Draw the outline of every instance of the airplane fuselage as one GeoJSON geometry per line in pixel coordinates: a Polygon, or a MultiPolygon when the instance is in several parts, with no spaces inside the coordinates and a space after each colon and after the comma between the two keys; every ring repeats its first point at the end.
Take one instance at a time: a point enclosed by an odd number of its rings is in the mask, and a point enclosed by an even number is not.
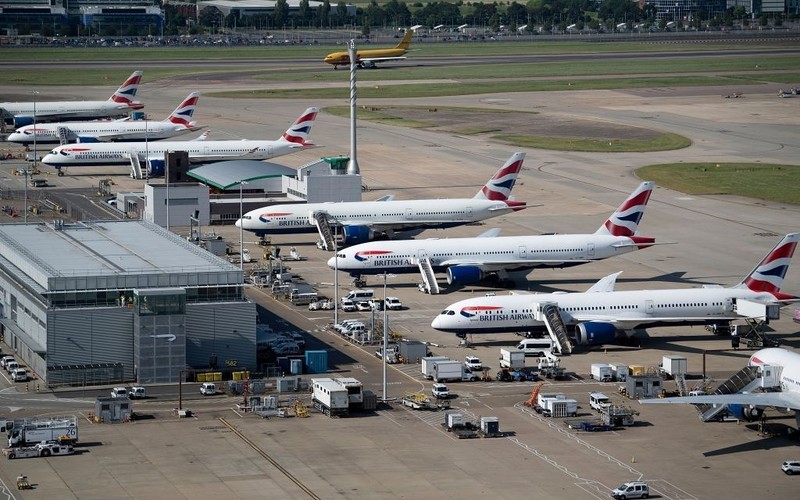
{"type": "Polygon", "coordinates": [[[33,102],[14,102],[0,103],[0,108],[12,115],[19,116],[33,117],[35,110],[36,120],[42,122],[69,119],[91,119],[111,117],[125,115],[128,111],[142,109],[143,105],[139,103],[127,104],[118,103],[108,100],[103,101],[81,101],[71,102],[67,101],[37,102],[34,107],[33,102]]]}
{"type": "Polygon", "coordinates": [[[241,159],[251,159],[262,160],[285,154],[300,146],[288,142],[272,141],[230,140],[232,141],[160,141],[152,143],[146,142],[96,143],[67,145],[56,148],[43,158],[42,162],[57,168],[75,166],[130,164],[130,158],[135,155],[141,157],[162,157],[166,151],[188,151],[190,161],[241,159]]]}
{"type": "Polygon", "coordinates": [[[338,262],[329,261],[329,266],[337,266],[339,270],[355,275],[393,273],[419,273],[418,260],[427,256],[431,261],[434,271],[441,272],[453,265],[474,263],[490,270],[518,271],[539,268],[559,268],[575,266],[594,260],[599,260],[627,253],[639,249],[631,238],[608,235],[550,235],[432,239],[403,241],[373,242],[358,245],[339,251],[338,262]]]}
{"type": "MultiPolygon", "coordinates": [[[[391,58],[403,56],[407,51],[403,49],[391,48],[393,49],[381,49],[359,50],[356,53],[356,61],[358,62],[363,59],[382,58],[391,58]]],[[[340,51],[327,55],[324,62],[335,65],[342,65],[349,64],[349,53],[346,51],[340,51]]]]}
{"type": "Polygon", "coordinates": [[[399,231],[409,231],[422,228],[447,228],[471,223],[512,212],[521,208],[520,203],[472,198],[468,199],[455,199],[319,203],[267,206],[247,213],[236,225],[243,224],[242,228],[260,235],[275,234],[317,232],[317,227],[311,221],[310,214],[320,210],[329,214],[329,218],[343,226],[374,225],[377,231],[384,227],[399,231]]]}
{"type": "Polygon", "coordinates": [[[757,366],[768,365],[782,367],[780,378],[781,391],[786,392],[800,393],[800,354],[780,348],[768,348],[757,351],[753,354],[748,362],[749,366],[757,366]]]}
{"type": "Polygon", "coordinates": [[[464,300],[449,306],[433,320],[432,327],[438,330],[456,333],[482,333],[521,332],[543,329],[544,322],[536,319],[534,312],[535,303],[554,303],[558,305],[564,323],[569,326],[590,322],[609,323],[619,330],[629,331],[636,328],[706,324],[742,319],[735,311],[734,302],[739,299],[758,300],[774,303],[775,297],[765,292],[754,292],[746,288],[727,288],[714,286],[705,288],[572,293],[531,294],[483,297],[464,300]]]}
{"type": "Polygon", "coordinates": [[[8,136],[7,141],[26,145],[34,143],[34,135],[37,143],[58,143],[62,140],[59,136],[59,129],[64,128],[67,142],[75,142],[80,138],[92,138],[101,140],[105,137],[124,134],[124,138],[114,140],[118,142],[153,141],[169,138],[196,131],[197,127],[185,127],[166,122],[151,121],[146,123],[138,120],[131,122],[66,122],[47,124],[30,125],[20,128],[8,136]]]}

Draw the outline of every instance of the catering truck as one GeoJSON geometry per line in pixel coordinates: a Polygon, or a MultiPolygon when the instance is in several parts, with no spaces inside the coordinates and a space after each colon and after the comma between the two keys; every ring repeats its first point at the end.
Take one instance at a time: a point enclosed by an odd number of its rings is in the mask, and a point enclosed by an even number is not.
{"type": "Polygon", "coordinates": [[[430,356],[421,358],[421,372],[424,377],[429,380],[433,379],[434,371],[434,366],[437,361],[449,360],[446,356],[430,356]]]}
{"type": "Polygon", "coordinates": [[[349,414],[350,398],[348,393],[348,389],[337,381],[330,378],[314,378],[312,381],[312,398],[313,406],[328,416],[345,415],[349,414]]]}
{"type": "Polygon", "coordinates": [[[478,380],[478,376],[470,371],[462,362],[454,360],[447,359],[434,362],[433,371],[433,380],[438,383],[440,382],[455,381],[473,381],[478,380]]]}
{"type": "Polygon", "coordinates": [[[8,433],[8,446],[11,447],[32,445],[44,441],[56,441],[63,444],[68,444],[78,442],[78,432],[77,419],[74,415],[67,417],[57,417],[46,420],[28,420],[14,426],[8,433]]]}

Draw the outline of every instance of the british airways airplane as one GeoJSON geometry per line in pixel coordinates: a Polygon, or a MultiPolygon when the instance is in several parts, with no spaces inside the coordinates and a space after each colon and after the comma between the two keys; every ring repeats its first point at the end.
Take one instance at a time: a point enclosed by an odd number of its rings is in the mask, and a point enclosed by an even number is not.
{"type": "Polygon", "coordinates": [[[546,235],[495,237],[485,234],[478,237],[373,242],[356,245],[340,251],[328,261],[328,266],[348,273],[358,279],[363,275],[390,273],[421,273],[419,262],[428,258],[434,272],[447,272],[447,284],[459,286],[471,284],[493,275],[504,278],[511,272],[526,271],[536,268],[559,268],[570,267],[627,253],[655,245],[655,238],[637,236],[637,230],[654,186],[653,182],[643,182],[594,233],[579,235],[546,235]]]}
{"type": "Polygon", "coordinates": [[[758,420],[766,407],[772,407],[782,411],[794,411],[797,426],[800,427],[800,354],[781,348],[768,348],[757,351],[749,358],[748,366],[761,368],[763,370],[774,370],[780,391],[754,392],[731,394],[713,394],[683,397],[658,398],[639,400],[643,404],[689,404],[712,405],[727,405],[729,410],[739,417],[749,420],[758,420]]]}
{"type": "Polygon", "coordinates": [[[544,319],[537,308],[546,304],[556,305],[565,326],[574,328],[574,344],[579,345],[602,345],[632,335],[634,329],[661,326],[728,324],[733,320],[749,319],[737,310],[737,301],[744,300],[778,304],[797,301],[797,297],[780,291],[798,241],[800,233],[792,233],[785,236],[750,273],[737,286],[727,287],[707,285],[701,288],[621,291],[613,291],[617,274],[605,278],[587,292],[488,296],[459,301],[445,308],[430,324],[436,330],[460,334],[510,332],[544,331],[544,319]]]}
{"type": "Polygon", "coordinates": [[[34,110],[36,122],[49,122],[61,120],[111,118],[127,115],[129,111],[141,109],[145,106],[133,100],[141,80],[142,71],[135,71],[112,95],[109,99],[102,101],[51,101],[37,102],[33,99],[29,102],[8,102],[0,103],[0,111],[4,118],[12,117],[15,128],[34,123],[34,110]]]}
{"type": "Polygon", "coordinates": [[[131,164],[134,157],[149,164],[163,161],[165,151],[187,151],[190,163],[243,159],[263,160],[292,153],[300,149],[314,146],[308,137],[318,112],[318,108],[309,108],[276,140],[173,141],[141,142],[94,143],[58,146],[43,158],[41,162],[56,168],[62,176],[61,168],[75,166],[131,164]]]}
{"type": "Polygon", "coordinates": [[[188,95],[173,112],[165,120],[133,120],[60,122],[29,125],[20,128],[8,136],[7,141],[26,145],[35,143],[62,143],[61,133],[65,142],[98,142],[160,140],[196,131],[202,129],[191,120],[201,94],[195,92],[188,95]]]}
{"type": "Polygon", "coordinates": [[[518,152],[513,155],[478,192],[473,198],[461,199],[436,199],[393,201],[334,202],[267,206],[249,212],[236,222],[237,226],[261,236],[272,234],[318,233],[312,214],[319,211],[325,212],[332,225],[339,225],[342,229],[342,245],[351,245],[379,238],[394,238],[399,233],[405,233],[401,237],[413,236],[427,228],[449,228],[477,222],[527,208],[525,203],[510,200],[510,194],[522,166],[525,154],[518,152]]]}

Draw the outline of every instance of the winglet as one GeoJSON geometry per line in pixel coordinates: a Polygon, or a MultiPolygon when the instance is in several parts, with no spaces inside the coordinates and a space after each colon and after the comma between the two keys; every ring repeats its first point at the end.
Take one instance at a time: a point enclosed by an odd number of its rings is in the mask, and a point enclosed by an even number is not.
{"type": "Polygon", "coordinates": [[[279,141],[292,143],[298,146],[306,147],[310,147],[314,145],[308,138],[312,127],[318,113],[318,108],[314,107],[310,107],[285,131],[279,141]]]}
{"type": "Polygon", "coordinates": [[[736,287],[740,288],[745,287],[752,291],[769,293],[778,300],[795,300],[797,297],[779,292],[781,287],[800,237],[800,233],[790,233],[785,236],[736,287]]]}
{"type": "Polygon", "coordinates": [[[631,194],[604,223],[594,234],[609,234],[615,236],[622,236],[631,237],[635,235],[644,212],[648,201],[654,187],[654,183],[648,181],[640,184],[631,194]]]}
{"type": "Polygon", "coordinates": [[[139,102],[133,100],[138,89],[143,72],[141,71],[134,71],[118,89],[114,93],[109,99],[109,101],[124,105],[132,109],[141,109],[145,106],[139,102]]]}

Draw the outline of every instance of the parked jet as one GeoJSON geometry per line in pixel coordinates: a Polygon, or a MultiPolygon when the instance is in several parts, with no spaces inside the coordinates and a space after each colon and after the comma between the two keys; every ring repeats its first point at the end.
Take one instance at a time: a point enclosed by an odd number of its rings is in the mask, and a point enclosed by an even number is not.
{"type": "MultiPolygon", "coordinates": [[[[378,49],[356,50],[356,63],[359,68],[375,68],[375,63],[382,62],[404,60],[410,45],[410,41],[414,33],[414,29],[407,29],[404,36],[400,42],[396,47],[388,49],[378,49]]],[[[340,65],[350,65],[349,51],[339,51],[328,54],[324,59],[324,62],[333,65],[335,70],[340,65]]]]}
{"type": "Polygon", "coordinates": [[[447,272],[447,284],[460,286],[477,282],[494,274],[504,278],[509,272],[526,271],[536,268],[559,268],[570,267],[623,254],[652,246],[656,239],[635,235],[654,185],[652,182],[644,182],[631,194],[594,234],[564,235],[546,235],[495,237],[486,233],[478,237],[375,242],[356,245],[341,251],[327,262],[329,266],[348,273],[357,278],[363,275],[390,273],[418,273],[425,269],[424,260],[429,259],[433,272],[447,272]]]}
{"type": "Polygon", "coordinates": [[[190,120],[196,107],[200,94],[196,92],[190,94],[167,118],[161,121],[138,120],[94,121],[62,122],[28,125],[20,128],[8,136],[7,141],[28,145],[33,143],[100,142],[129,141],[154,141],[173,137],[202,129],[190,120]]]}
{"type": "Polygon", "coordinates": [[[299,149],[313,146],[308,137],[317,114],[317,108],[308,108],[283,134],[279,139],[273,141],[263,140],[227,140],[136,142],[78,144],[58,146],[43,158],[42,162],[57,169],[62,176],[61,168],[72,166],[131,164],[135,161],[148,161],[148,168],[163,168],[164,154],[169,151],[188,151],[190,163],[198,163],[238,159],[250,159],[263,160],[292,153],[299,149]]]}
{"type": "Polygon", "coordinates": [[[78,119],[82,120],[119,117],[126,115],[129,111],[141,109],[145,106],[133,100],[141,80],[142,71],[135,71],[113,94],[107,101],[66,101],[36,102],[35,99],[29,102],[10,102],[0,103],[0,111],[5,119],[12,118],[15,128],[34,123],[34,110],[36,122],[50,122],[54,121],[78,119]]]}
{"type": "Polygon", "coordinates": [[[526,208],[525,202],[512,201],[509,196],[518,176],[525,154],[516,152],[478,192],[472,199],[438,199],[393,201],[374,201],[272,205],[248,212],[235,224],[260,236],[269,234],[317,232],[318,228],[313,216],[314,212],[324,212],[331,225],[342,227],[342,244],[349,245],[365,242],[379,237],[392,238],[399,233],[417,234],[425,229],[454,227],[476,222],[526,208]]]}
{"type": "Polygon", "coordinates": [[[785,412],[794,411],[797,424],[800,428],[800,354],[780,348],[768,348],[757,351],[749,358],[748,367],[760,367],[762,379],[756,383],[764,386],[768,390],[779,385],[781,392],[742,392],[734,394],[716,394],[682,397],[660,398],[639,401],[644,404],[676,404],[727,405],[729,411],[740,418],[755,420],[761,417],[766,407],[772,407],[785,412]],[[770,383],[770,376],[777,378],[774,382],[770,383]]]}
{"type": "Polygon", "coordinates": [[[752,319],[737,310],[737,301],[755,301],[771,304],[781,304],[798,300],[795,296],[782,293],[780,289],[800,237],[800,233],[792,233],[785,236],[750,273],[738,285],[731,287],[708,285],[701,288],[622,291],[614,291],[616,275],[607,276],[587,292],[487,296],[459,301],[445,308],[432,322],[433,329],[461,334],[478,333],[541,331],[546,327],[541,309],[551,304],[556,307],[565,326],[574,328],[574,343],[578,345],[602,345],[633,334],[633,329],[660,326],[705,325],[729,325],[732,320],[752,319]]]}

